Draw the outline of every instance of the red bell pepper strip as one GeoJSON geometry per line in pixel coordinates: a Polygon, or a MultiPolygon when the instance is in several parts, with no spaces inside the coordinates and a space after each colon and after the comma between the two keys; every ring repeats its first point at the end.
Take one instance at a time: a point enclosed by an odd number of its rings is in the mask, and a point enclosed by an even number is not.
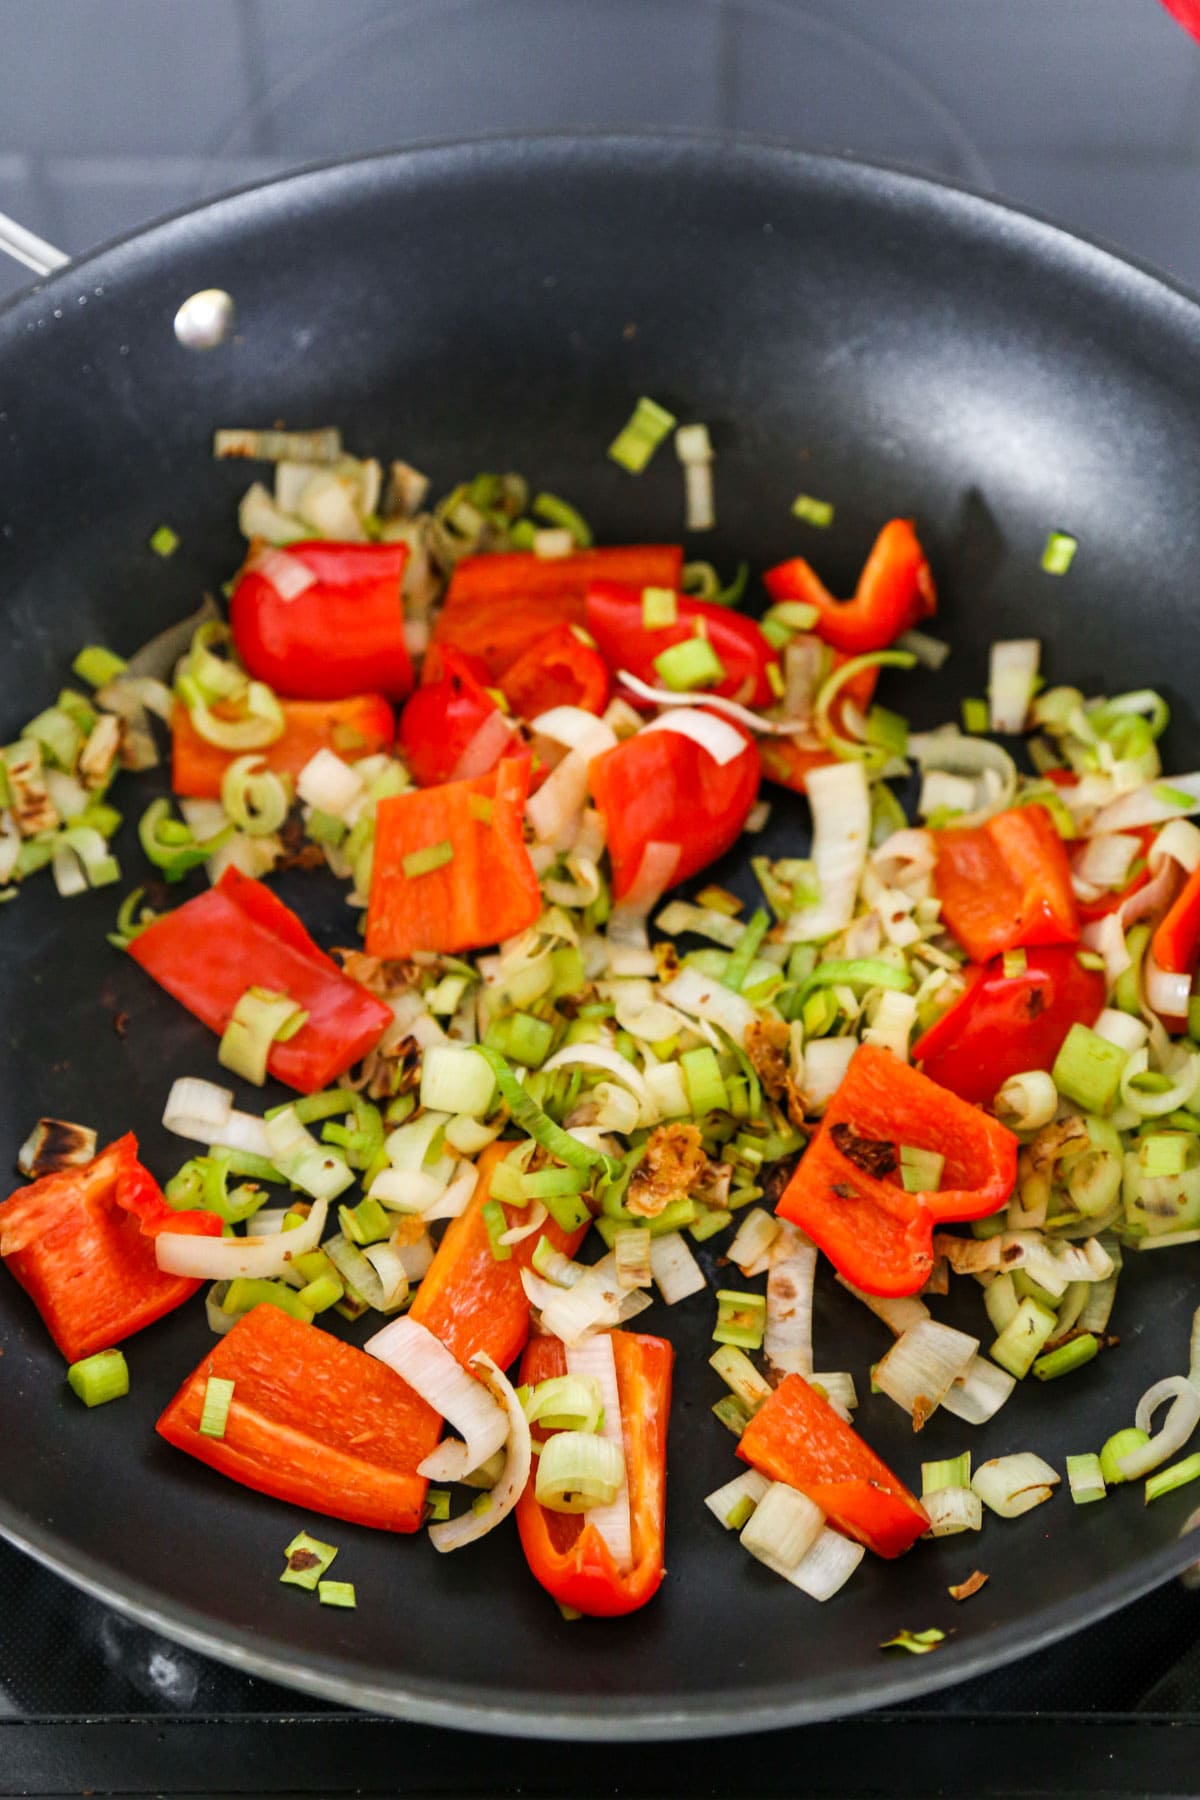
{"type": "Polygon", "coordinates": [[[399,1533],[413,1533],[423,1524],[426,1481],[416,1470],[438,1441],[441,1423],[437,1413],[387,1365],[313,1325],[302,1323],[270,1304],[259,1304],[217,1340],[159,1418],[156,1430],[169,1443],[243,1485],[307,1511],[399,1533]],[[208,1378],[232,1380],[234,1387],[223,1437],[214,1438],[199,1431],[208,1378]]]}
{"type": "MultiPolygon", "coordinates": [[[[437,1336],[466,1367],[477,1352],[486,1352],[502,1368],[508,1367],[523,1348],[529,1333],[530,1306],[521,1281],[520,1270],[529,1266],[540,1235],[545,1235],[555,1248],[572,1257],[589,1228],[586,1224],[574,1232],[565,1232],[550,1218],[539,1233],[513,1244],[511,1257],[500,1261],[494,1257],[483,1215],[494,1167],[515,1147],[512,1141],[489,1144],[477,1161],[478,1176],[473,1196],[462,1214],[450,1222],[411,1307],[411,1317],[437,1336]]],[[[525,1222],[521,1208],[503,1208],[510,1227],[525,1222]]]]}
{"type": "Polygon", "coordinates": [[[1122,889],[1106,893],[1096,900],[1088,901],[1076,900],[1080,923],[1091,923],[1102,919],[1118,909],[1130,898],[1148,884],[1151,875],[1145,859],[1160,827],[1143,827],[1134,829],[1130,834],[1140,838],[1141,849],[1133,864],[1134,871],[1122,889]]]}
{"type": "Polygon", "coordinates": [[[578,551],[564,558],[542,559],[531,553],[501,553],[464,558],[456,565],[433,633],[435,644],[450,644],[483,658],[493,679],[502,676],[533,642],[558,624],[585,624],[585,596],[593,581],[608,580],[628,583],[639,590],[645,586],[678,587],[683,561],[682,547],[650,545],[578,551]]]}
{"type": "MultiPolygon", "coordinates": [[[[646,1605],[660,1586],[664,1572],[666,1455],[673,1361],[673,1346],[659,1338],[616,1331],[611,1333],[620,1401],[630,1508],[633,1560],[629,1570],[620,1570],[603,1538],[582,1514],[550,1512],[537,1501],[533,1473],[516,1508],[519,1533],[530,1571],[556,1602],[591,1617],[619,1617],[646,1605]]],[[[560,1339],[540,1336],[528,1342],[519,1379],[530,1386],[566,1372],[566,1355],[560,1339]]]]}
{"type": "MultiPolygon", "coordinates": [[[[421,787],[432,787],[452,780],[463,756],[478,739],[482,726],[493,720],[495,749],[492,765],[522,750],[521,742],[507,725],[493,693],[488,691],[489,678],[480,660],[447,645],[436,647],[427,661],[436,664],[436,675],[423,681],[402,710],[399,729],[399,748],[412,775],[421,787]]],[[[489,773],[488,768],[476,768],[475,775],[489,773]]]]}
{"type": "Polygon", "coordinates": [[[505,758],[491,775],[408,792],[378,802],[375,848],[365,942],[368,954],[400,959],[418,951],[454,952],[494,944],[533,925],[541,911],[540,886],[523,839],[523,812],[529,784],[529,758],[505,758]],[[451,859],[422,873],[405,873],[405,862],[416,854],[444,844],[450,846],[451,859]],[[490,804],[489,819],[480,801],[490,804]]]}
{"type": "Polygon", "coordinates": [[[1154,932],[1151,945],[1152,954],[1160,969],[1172,973],[1194,973],[1200,953],[1200,870],[1195,870],[1190,876],[1154,932]]]}
{"type": "MultiPolygon", "coordinates": [[[[278,739],[256,752],[271,770],[295,778],[318,750],[328,747],[348,762],[392,748],[396,727],[390,704],[380,694],[366,693],[337,701],[281,700],[286,729],[278,739]]],[[[225,751],[205,740],[193,726],[186,708],[177,703],[172,712],[172,789],[180,797],[218,798],[225,770],[242,752],[225,751]]]]}
{"type": "Polygon", "coordinates": [[[405,638],[401,583],[409,549],[402,543],[355,543],[315,540],[291,544],[283,554],[309,571],[317,580],[290,599],[281,594],[253,550],[236,581],[230,604],[230,622],[237,651],[249,673],[282,694],[309,699],[341,699],[374,689],[393,701],[402,700],[413,688],[413,668],[405,638]]]}
{"type": "Polygon", "coordinates": [[[831,646],[852,656],[886,648],[900,635],[936,612],[937,596],[932,574],[910,520],[896,519],[883,526],[860,575],[853,600],[837,602],[808,563],[797,557],[773,568],[764,575],[764,584],[773,601],[796,600],[816,606],[819,616],[814,630],[831,646]]]}
{"type": "Polygon", "coordinates": [[[213,1212],[176,1212],[167,1205],[152,1175],[138,1162],[136,1138],[128,1133],[87,1164],[53,1173],[15,1191],[0,1207],[0,1258],[33,1300],[60,1352],[72,1363],[119,1342],[178,1307],[195,1293],[201,1283],[159,1271],[153,1241],[162,1230],[219,1237],[223,1225],[213,1212]]]}
{"type": "Polygon", "coordinates": [[[566,624],[555,627],[540,638],[506,670],[499,683],[515,715],[529,721],[556,706],[570,705],[599,716],[607,704],[610,686],[608,666],[598,650],[584,642],[579,627],[566,624]]]}
{"type": "Polygon", "coordinates": [[[743,752],[722,766],[696,741],[669,730],[643,730],[593,760],[589,775],[595,805],[604,817],[615,899],[620,900],[635,882],[648,843],[678,844],[681,853],[671,884],[684,880],[720,856],[735,843],[757,796],[760,770],[757,746],[747,737],[743,752]]]}
{"type": "Polygon", "coordinates": [[[965,969],[966,991],[913,1045],[913,1059],[932,1080],[968,1101],[990,1107],[998,1091],[1010,1077],[1028,1070],[1050,1070],[1072,1024],[1092,1025],[1105,1005],[1106,984],[1103,973],[1081,967],[1076,950],[1068,945],[1028,949],[1025,968],[1019,974],[1005,975],[1003,959],[965,969]]]}
{"type": "MultiPolygon", "coordinates": [[[[765,736],[757,740],[763,777],[796,792],[806,792],[807,776],[813,769],[829,765],[838,760],[833,752],[813,740],[809,742],[799,737],[765,736]]],[[[864,715],[871,704],[880,671],[872,665],[848,680],[835,698],[831,711],[831,719],[836,731],[846,734],[844,707],[850,702],[864,715]]],[[[832,673],[850,659],[840,653],[834,652],[832,673]]]]}
{"type": "Polygon", "coordinates": [[[923,1286],[933,1266],[932,1233],[935,1222],[976,1219],[995,1212],[1009,1200],[1016,1179],[1018,1140],[1007,1128],[880,1047],[861,1045],[777,1206],[778,1214],[801,1226],[852,1284],[867,1292],[891,1296],[911,1294],[923,1286]],[[943,1184],[937,1191],[905,1192],[898,1179],[900,1147],[936,1151],[944,1157],[943,1184]]]}
{"type": "Polygon", "coordinates": [[[769,707],[776,697],[766,671],[779,659],[755,620],[715,604],[676,594],[676,620],[672,624],[648,628],[644,622],[642,589],[609,580],[594,582],[586,592],[586,623],[607,666],[615,673],[623,669],[649,685],[661,687],[664,683],[653,662],[667,649],[701,635],[706,638],[725,672],[709,691],[749,706],[769,707]]]}
{"type": "Polygon", "coordinates": [[[267,1066],[272,1076],[305,1093],[326,1088],[372,1048],[392,1020],[391,1008],[343,972],[313,941],[298,918],[268,888],[228,867],[217,885],[156,920],[131,943],[128,952],[153,978],[214,1032],[223,1033],[245,989],[255,985],[290,996],[308,1015],[307,1021],[289,1041],[272,1043],[267,1066]]]}
{"type": "Polygon", "coordinates": [[[755,1413],[740,1437],[737,1454],[767,1478],[796,1487],[824,1512],[830,1525],[885,1559],[904,1554],[929,1527],[929,1520],[918,1500],[820,1394],[799,1374],[789,1374],[755,1413]]]}
{"type": "Polygon", "coordinates": [[[1078,942],[1080,929],[1066,849],[1049,813],[1037,804],[1002,812],[978,827],[935,831],[937,855],[934,878],[944,924],[975,962],[984,962],[1008,948],[1078,942]]]}

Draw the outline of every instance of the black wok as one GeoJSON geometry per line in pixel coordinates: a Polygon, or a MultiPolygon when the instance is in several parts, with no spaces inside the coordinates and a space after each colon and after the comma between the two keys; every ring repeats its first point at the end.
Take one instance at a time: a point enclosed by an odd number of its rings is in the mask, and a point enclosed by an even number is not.
{"type": "MultiPolygon", "coordinates": [[[[514,467],[579,501],[608,541],[673,534],[680,475],[669,453],[632,481],[602,454],[640,392],[712,426],[721,528],[693,552],[764,564],[802,545],[788,507],[801,488],[836,502],[837,525],[813,546],[832,585],[846,592],[880,520],[914,513],[936,569],[955,656],[943,678],[910,681],[900,703],[927,723],[954,714],[961,694],[982,692],[991,637],[1040,634],[1050,674],[1095,692],[1156,683],[1174,705],[1166,767],[1196,763],[1200,640],[1191,621],[1200,555],[1200,308],[1153,277],[1038,221],[899,173],[724,141],[588,139],[473,144],[332,167],[217,203],[101,252],[18,298],[0,317],[0,605],[5,635],[0,725],[8,737],[56,691],[79,644],[102,640],[126,651],[181,615],[237,564],[234,504],[248,471],[209,461],[215,425],[339,423],[356,451],[409,456],[442,483],[481,467],[514,467]],[[237,337],[205,356],[180,348],[170,326],[181,300],[215,285],[236,298],[237,337]],[[1042,575],[1038,556],[1051,527],[1081,541],[1069,578],[1042,575]],[[184,541],[168,564],[144,547],[164,520],[184,541]]],[[[337,1524],[338,1574],[358,1583],[358,1613],[332,1613],[277,1585],[281,1549],[306,1518],[221,1480],[156,1439],[152,1421],[208,1340],[196,1303],[131,1342],[131,1398],[91,1415],[66,1393],[60,1362],[23,1294],[0,1280],[0,1530],[66,1576],[202,1651],[338,1699],[439,1723],[528,1735],[680,1736],[758,1729],[892,1701],[979,1671],[1099,1618],[1192,1560],[1178,1532],[1194,1501],[1185,1490],[1146,1510],[1133,1490],[1078,1510],[1064,1493],[1026,1518],[875,1563],[822,1610],[752,1563],[705,1513],[701,1496],[736,1471],[732,1441],[708,1416],[719,1385],[706,1366],[711,1305],[653,1313],[681,1351],[671,1439],[668,1580],[650,1608],[622,1625],[566,1624],[526,1574],[513,1531],[445,1560],[420,1544],[337,1524]],[[900,1627],[949,1630],[936,1654],[913,1660],[876,1648],[900,1627]],[[978,1565],[992,1580],[960,1608],[945,1589],[978,1565]]],[[[157,1123],[174,1076],[216,1073],[213,1039],[105,944],[114,891],[59,903],[44,878],[1,911],[0,1013],[8,1049],[0,1112],[6,1161],[40,1112],[86,1119],[107,1139],[132,1125],[160,1176],[183,1159],[157,1123]]],[[[1060,1385],[1023,1389],[978,1442],[977,1456],[1033,1448],[1062,1468],[1065,1453],[1098,1447],[1153,1379],[1184,1367],[1200,1257],[1191,1249],[1129,1260],[1115,1319],[1122,1346],[1060,1385]]],[[[864,1373],[884,1346],[881,1327],[822,1276],[816,1327],[820,1361],[864,1373]]],[[[911,1480],[921,1458],[957,1453],[971,1433],[939,1414],[916,1443],[897,1408],[866,1397],[859,1425],[911,1480]]],[[[340,895],[318,878],[284,880],[326,944],[349,937],[340,895]]],[[[804,808],[776,805],[773,848],[800,844],[804,808]]],[[[122,846],[130,886],[140,862],[128,828],[122,846]]]]}

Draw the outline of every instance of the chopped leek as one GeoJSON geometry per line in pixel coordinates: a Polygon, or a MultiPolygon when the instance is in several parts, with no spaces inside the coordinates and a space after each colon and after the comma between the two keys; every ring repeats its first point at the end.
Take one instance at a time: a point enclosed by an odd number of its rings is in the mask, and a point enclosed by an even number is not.
{"type": "Polygon", "coordinates": [[[971,1453],[967,1451],[952,1459],[921,1464],[922,1484],[922,1500],[942,1490],[969,1487],[971,1479],[971,1453]]]}
{"type": "Polygon", "coordinates": [[[990,1358],[1018,1379],[1025,1377],[1046,1343],[1057,1328],[1057,1315],[1034,1299],[1026,1297],[1021,1300],[1012,1318],[1000,1333],[989,1351],[990,1358]]]}
{"type": "Polygon", "coordinates": [[[286,1566],[280,1583],[298,1586],[309,1591],[316,1591],[319,1583],[338,1554],[338,1547],[319,1541],[302,1530],[285,1549],[286,1566]]]}
{"type": "Polygon", "coordinates": [[[177,533],[168,525],[164,523],[156,528],[148,541],[149,547],[154,554],[167,559],[174,554],[181,541],[177,533]]]}
{"type": "Polygon", "coordinates": [[[349,1609],[356,1609],[356,1593],[354,1584],[340,1581],[320,1580],[317,1584],[319,1604],[349,1609]]]}
{"type": "Polygon", "coordinates": [[[205,1385],[201,1415],[198,1428],[201,1435],[217,1439],[224,1437],[235,1387],[234,1381],[209,1375],[205,1385]]]}
{"type": "Polygon", "coordinates": [[[1098,1354],[1100,1346],[1097,1338],[1091,1334],[1082,1334],[1052,1351],[1037,1358],[1032,1365],[1032,1372],[1036,1379],[1044,1381],[1052,1380],[1071,1372],[1089,1362],[1098,1354]]]}
{"type": "Polygon", "coordinates": [[[684,1053],[679,1059],[693,1116],[699,1119],[712,1112],[728,1110],[729,1098],[715,1052],[707,1045],[684,1053]]]}
{"type": "Polygon", "coordinates": [[[719,684],[725,679],[726,670],[708,640],[696,635],[668,647],[653,659],[653,666],[664,687],[674,692],[686,692],[719,684]]]}
{"type": "Polygon", "coordinates": [[[593,545],[593,533],[580,513],[566,501],[551,493],[541,492],[532,499],[530,510],[535,516],[550,525],[565,529],[569,533],[575,548],[588,549],[593,545]]]}
{"type": "Polygon", "coordinates": [[[1077,1506],[1105,1499],[1107,1491],[1099,1455],[1087,1453],[1066,1457],[1067,1474],[1072,1500],[1077,1506]]]}
{"type": "Polygon", "coordinates": [[[1081,1024],[1072,1025],[1058,1053],[1051,1074],[1059,1094],[1072,1101],[1085,1111],[1106,1114],[1112,1110],[1120,1090],[1122,1076],[1129,1058],[1126,1052],[1081,1024]]]}
{"type": "Polygon", "coordinates": [[[558,1432],[544,1443],[538,1462],[535,1491],[538,1502],[553,1512],[578,1513],[592,1507],[612,1505],[625,1480],[624,1458],[618,1444],[595,1433],[573,1430],[558,1432]]]}
{"type": "Polygon", "coordinates": [[[962,701],[963,728],[967,733],[977,735],[988,732],[990,723],[989,707],[986,700],[978,698],[967,698],[962,701]]]}
{"type": "Polygon", "coordinates": [[[671,588],[645,587],[642,591],[642,623],[647,631],[673,626],[678,618],[676,592],[671,588]]]}
{"type": "Polygon", "coordinates": [[[676,428],[676,417],[645,395],[638,399],[634,413],[607,450],[608,457],[631,474],[641,474],[662,442],[676,428]]]}
{"type": "Polygon", "coordinates": [[[104,687],[127,669],[128,665],[123,658],[101,646],[85,646],[73,660],[72,671],[94,688],[104,687]]]}
{"type": "Polygon", "coordinates": [[[793,516],[819,529],[826,529],[832,525],[835,515],[834,503],[801,492],[794,500],[790,509],[793,516]]]}
{"type": "Polygon", "coordinates": [[[766,1324],[767,1304],[765,1296],[729,1290],[717,1290],[718,1312],[717,1321],[712,1334],[713,1341],[750,1350],[761,1349],[766,1324]]]}
{"type": "Polygon", "coordinates": [[[401,862],[405,879],[416,879],[448,864],[454,859],[454,846],[449,840],[442,840],[405,855],[401,862]]]}
{"type": "Polygon", "coordinates": [[[72,1391],[89,1408],[106,1403],[129,1393],[129,1371],[123,1353],[115,1348],[96,1353],[71,1365],[67,1372],[67,1380],[72,1391]]]}
{"type": "Polygon", "coordinates": [[[265,1082],[271,1049],[276,1042],[285,1042],[303,1027],[309,1015],[286,995],[253,986],[245,991],[236,1004],[230,1021],[222,1036],[218,1051],[218,1062],[259,1087],[265,1082]]]}
{"type": "Polygon", "coordinates": [[[945,1633],[936,1627],[917,1632],[906,1630],[899,1631],[892,1639],[883,1641],[880,1645],[880,1649],[899,1648],[917,1655],[929,1653],[937,1648],[945,1639],[945,1633]]]}
{"type": "Polygon", "coordinates": [[[1053,575],[1065,575],[1070,568],[1077,549],[1077,540],[1071,535],[1053,530],[1049,535],[1042,553],[1041,564],[1043,571],[1053,575]]]}
{"type": "Polygon", "coordinates": [[[490,1249],[493,1260],[498,1261],[510,1260],[512,1256],[512,1246],[502,1241],[508,1229],[508,1222],[499,1201],[489,1198],[482,1206],[481,1217],[486,1229],[490,1249]]]}
{"type": "Polygon", "coordinates": [[[1179,1462],[1155,1472],[1145,1481],[1145,1500],[1146,1504],[1200,1478],[1200,1453],[1195,1453],[1179,1462]]]}
{"type": "Polygon", "coordinates": [[[1126,1479],[1120,1468],[1121,1461],[1133,1452],[1144,1448],[1150,1441],[1149,1433],[1130,1426],[1119,1431],[1106,1441],[1099,1454],[1100,1466],[1104,1480],[1110,1486],[1120,1484],[1126,1479]]]}

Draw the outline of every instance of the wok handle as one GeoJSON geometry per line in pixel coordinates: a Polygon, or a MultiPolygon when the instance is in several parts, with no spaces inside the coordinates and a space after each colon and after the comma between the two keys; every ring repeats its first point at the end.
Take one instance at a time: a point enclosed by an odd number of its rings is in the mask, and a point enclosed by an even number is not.
{"type": "Polygon", "coordinates": [[[0,213],[0,251],[40,276],[46,276],[67,265],[71,258],[5,214],[0,213]]]}

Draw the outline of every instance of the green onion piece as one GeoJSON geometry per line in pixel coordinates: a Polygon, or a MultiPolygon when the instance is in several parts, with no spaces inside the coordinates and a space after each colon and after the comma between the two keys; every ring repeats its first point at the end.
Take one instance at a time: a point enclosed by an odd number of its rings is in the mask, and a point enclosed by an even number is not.
{"type": "Polygon", "coordinates": [[[1078,1506],[1105,1499],[1107,1491],[1099,1457],[1092,1452],[1066,1457],[1067,1476],[1073,1502],[1078,1506]]]}
{"type": "Polygon", "coordinates": [[[454,856],[454,848],[451,840],[442,840],[410,853],[402,859],[402,868],[406,879],[414,879],[438,869],[451,862],[454,856]]]}
{"type": "Polygon", "coordinates": [[[89,1408],[106,1403],[129,1393],[129,1371],[121,1350],[112,1349],[99,1352],[71,1365],[67,1372],[68,1384],[77,1397],[89,1408]]]}
{"type": "Polygon", "coordinates": [[[648,397],[642,396],[638,400],[634,413],[607,450],[608,457],[631,474],[641,474],[662,442],[674,428],[677,422],[675,416],[648,397]]]}
{"type": "Polygon", "coordinates": [[[922,1463],[922,1500],[941,1490],[970,1487],[971,1479],[971,1453],[967,1451],[952,1459],[922,1463]]]}
{"type": "Polygon", "coordinates": [[[714,1342],[733,1345],[748,1350],[761,1349],[766,1321],[766,1296],[729,1290],[717,1290],[718,1310],[717,1322],[712,1335],[714,1342]]]}
{"type": "Polygon", "coordinates": [[[736,993],[741,991],[770,924],[770,914],[764,909],[758,909],[747,923],[731,952],[722,977],[723,985],[736,993]]]}
{"type": "Polygon", "coordinates": [[[1048,536],[1041,558],[1041,567],[1043,571],[1053,575],[1065,575],[1070,568],[1077,549],[1077,540],[1069,534],[1053,531],[1048,536]]]}
{"type": "Polygon", "coordinates": [[[890,1639],[881,1643],[880,1649],[901,1648],[913,1654],[925,1654],[937,1648],[945,1639],[945,1633],[935,1627],[918,1632],[903,1630],[890,1639]]]}
{"type": "Polygon", "coordinates": [[[592,532],[580,513],[566,501],[551,493],[541,492],[533,499],[530,509],[535,516],[547,524],[565,529],[569,532],[577,548],[586,549],[591,547],[594,541],[592,532]]]}
{"type": "Polygon", "coordinates": [[[339,1206],[338,1215],[343,1235],[356,1245],[365,1246],[384,1241],[391,1233],[392,1221],[378,1200],[367,1197],[354,1207],[339,1206]]]}
{"type": "Polygon", "coordinates": [[[908,751],[908,724],[902,715],[880,705],[876,704],[871,706],[866,719],[866,742],[887,752],[890,757],[904,758],[908,751]]]}
{"type": "Polygon", "coordinates": [[[693,1115],[699,1118],[710,1112],[728,1110],[728,1095],[715,1052],[708,1045],[683,1053],[679,1061],[693,1115]]]}
{"type": "Polygon", "coordinates": [[[899,1150],[900,1171],[902,1184],[906,1192],[935,1192],[939,1189],[944,1169],[945,1157],[937,1152],[903,1144],[899,1150]]]}
{"type": "Polygon", "coordinates": [[[835,510],[831,502],[819,499],[801,492],[793,502],[791,508],[792,515],[820,529],[826,529],[834,522],[835,510]]]}
{"type": "Polygon", "coordinates": [[[217,1439],[224,1437],[235,1386],[234,1380],[211,1376],[206,1380],[201,1415],[198,1428],[201,1435],[217,1439]]]}
{"type": "Polygon", "coordinates": [[[128,665],[124,659],[102,646],[84,646],[72,663],[72,671],[94,688],[102,688],[125,671],[128,665]]]}
{"type": "Polygon", "coordinates": [[[1034,1377],[1045,1382],[1069,1373],[1090,1361],[1098,1354],[1100,1346],[1097,1338],[1089,1332],[1038,1358],[1031,1366],[1034,1377]]]}
{"type": "Polygon", "coordinates": [[[1004,979],[1015,979],[1026,973],[1027,963],[1026,951],[1022,948],[1004,951],[1002,962],[1004,979]]]}
{"type": "Polygon", "coordinates": [[[319,1541],[302,1530],[285,1549],[287,1566],[280,1579],[283,1584],[295,1585],[310,1591],[317,1591],[318,1584],[338,1554],[338,1547],[319,1541]]]}
{"type": "Polygon", "coordinates": [[[619,1444],[594,1432],[562,1431],[545,1441],[539,1457],[535,1483],[536,1497],[540,1504],[555,1512],[579,1513],[593,1506],[612,1504],[625,1476],[624,1457],[619,1444]]]}
{"type": "Polygon", "coordinates": [[[496,1262],[510,1260],[512,1256],[512,1247],[500,1241],[502,1236],[508,1229],[508,1223],[500,1203],[494,1199],[487,1199],[481,1210],[481,1216],[486,1228],[492,1257],[496,1262]]]}
{"type": "Polygon", "coordinates": [[[311,1323],[312,1313],[297,1292],[282,1282],[263,1278],[238,1277],[229,1281],[220,1309],[229,1316],[242,1316],[259,1304],[272,1305],[303,1323],[311,1323]]]}
{"type": "Polygon", "coordinates": [[[740,1437],[751,1417],[750,1411],[737,1395],[730,1393],[714,1404],[711,1410],[716,1418],[736,1437],[740,1437]]]}
{"type": "Polygon", "coordinates": [[[991,1359],[1018,1379],[1024,1379],[1034,1361],[1057,1328],[1057,1314],[1031,1297],[1022,1299],[1013,1318],[1000,1333],[989,1351],[991,1359]]]}
{"type": "Polygon", "coordinates": [[[495,1074],[502,1098],[516,1127],[524,1131],[559,1161],[572,1168],[586,1168],[596,1165],[607,1170],[620,1167],[602,1151],[584,1145],[550,1119],[525,1091],[503,1056],[486,1045],[477,1045],[474,1052],[486,1060],[495,1074]]]}
{"type": "Polygon", "coordinates": [[[676,692],[684,692],[715,685],[723,681],[727,675],[724,667],[708,640],[699,636],[689,638],[669,647],[653,659],[653,666],[665,687],[676,692]]]}
{"type": "Polygon", "coordinates": [[[275,1041],[286,1041],[307,1022],[308,1014],[289,997],[253,985],[240,997],[220,1041],[217,1058],[221,1065],[260,1087],[265,1082],[269,1055],[275,1041]]]}
{"type": "Polygon", "coordinates": [[[990,721],[990,711],[987,701],[981,698],[967,698],[962,701],[963,729],[970,734],[982,734],[988,732],[990,721]]]}
{"type": "Polygon", "coordinates": [[[672,589],[659,587],[644,587],[642,591],[642,620],[645,630],[655,630],[675,625],[678,616],[676,592],[672,589]]]}
{"type": "Polygon", "coordinates": [[[1060,1049],[1051,1073],[1059,1094],[1079,1105],[1084,1111],[1105,1114],[1111,1111],[1117,1097],[1129,1053],[1077,1022],[1070,1029],[1060,1049]]]}
{"type": "Polygon", "coordinates": [[[346,1288],[334,1273],[325,1273],[309,1281],[296,1295],[297,1300],[315,1316],[328,1310],[343,1300],[346,1288]]]}
{"type": "Polygon", "coordinates": [[[539,1068],[549,1054],[554,1036],[554,1026],[547,1021],[530,1014],[518,1012],[506,1015],[490,1023],[484,1038],[485,1045],[508,1059],[529,1068],[539,1068]]]}
{"type": "Polygon", "coordinates": [[[174,530],[166,524],[160,524],[149,538],[149,547],[156,555],[166,558],[174,554],[181,540],[174,530]]]}
{"type": "Polygon", "coordinates": [[[1106,1441],[1099,1454],[1099,1460],[1104,1480],[1110,1487],[1122,1483],[1125,1479],[1119,1468],[1120,1461],[1137,1449],[1144,1447],[1150,1440],[1148,1434],[1133,1426],[1117,1432],[1106,1441]]]}
{"type": "Polygon", "coordinates": [[[1145,1503],[1150,1502],[1191,1482],[1200,1477],[1200,1453],[1195,1453],[1181,1461],[1152,1474],[1145,1482],[1145,1503]]]}
{"type": "Polygon", "coordinates": [[[317,1584],[319,1604],[351,1609],[356,1609],[356,1594],[354,1585],[348,1582],[325,1580],[320,1580],[317,1584]]]}

